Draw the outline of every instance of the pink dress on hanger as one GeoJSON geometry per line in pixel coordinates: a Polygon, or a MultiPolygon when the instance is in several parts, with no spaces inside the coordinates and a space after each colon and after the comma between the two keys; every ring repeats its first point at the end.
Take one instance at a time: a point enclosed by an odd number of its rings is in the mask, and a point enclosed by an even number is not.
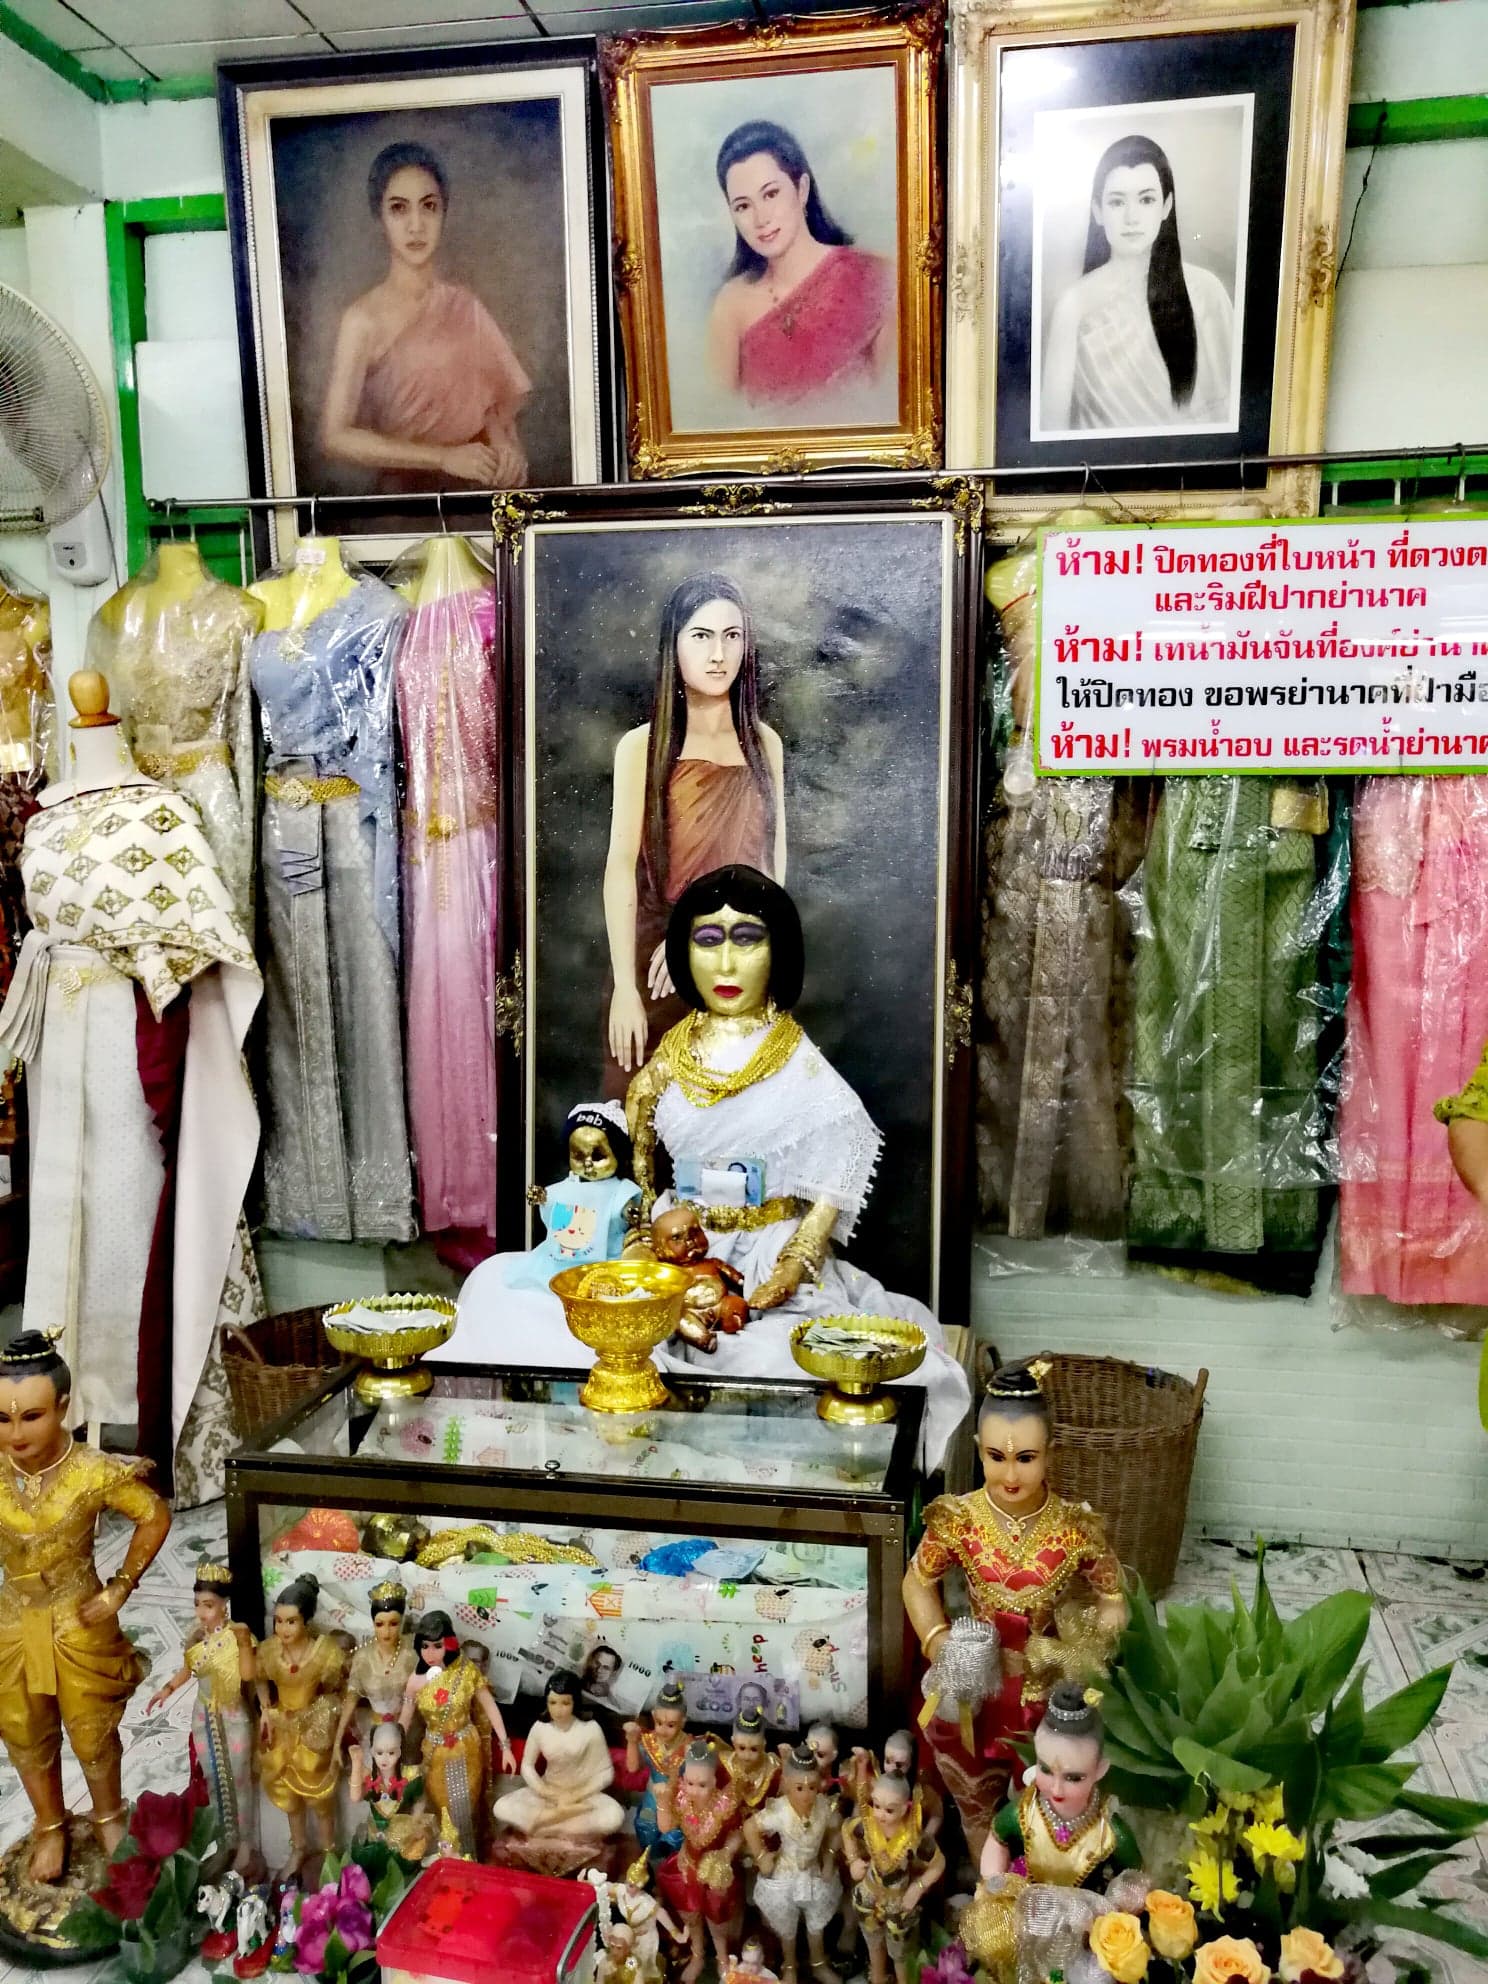
{"type": "Polygon", "coordinates": [[[495,598],[490,588],[463,592],[417,607],[409,617],[398,663],[397,692],[407,771],[407,801],[403,838],[408,1101],[422,1222],[427,1231],[465,1229],[467,1265],[494,1251],[496,1067],[493,1019],[498,788],[498,729],[494,654],[495,598]]]}
{"type": "Polygon", "coordinates": [[[1488,1304],[1488,1225],[1478,1204],[1456,1178],[1445,1129],[1432,1115],[1436,1100],[1461,1088],[1476,1067],[1488,1027],[1488,775],[1378,776],[1362,782],[1354,812],[1351,916],[1354,951],[1340,1117],[1340,1255],[1342,1286],[1347,1293],[1380,1296],[1401,1304],[1488,1304]]]}

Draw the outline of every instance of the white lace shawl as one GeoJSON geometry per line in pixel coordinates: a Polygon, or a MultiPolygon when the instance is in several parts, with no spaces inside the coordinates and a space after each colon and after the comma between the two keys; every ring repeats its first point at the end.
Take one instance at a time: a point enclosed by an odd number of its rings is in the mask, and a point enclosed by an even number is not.
{"type": "MultiPolygon", "coordinates": [[[[691,1103],[675,1081],[666,1088],[657,1106],[654,1128],[672,1159],[724,1166],[734,1159],[757,1159],[763,1164],[765,1195],[828,1202],[840,1213],[834,1239],[843,1243],[851,1236],[865,1206],[883,1139],[854,1091],[804,1035],[786,1066],[740,1093],[703,1109],[691,1103]]],[[[723,1043],[711,1059],[718,1072],[736,1072],[759,1044],[760,1036],[756,1034],[723,1043]]]]}

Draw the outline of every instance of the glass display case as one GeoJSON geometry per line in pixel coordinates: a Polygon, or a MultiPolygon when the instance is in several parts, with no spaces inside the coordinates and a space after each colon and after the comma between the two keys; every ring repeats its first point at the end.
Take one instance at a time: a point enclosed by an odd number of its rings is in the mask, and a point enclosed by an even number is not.
{"type": "Polygon", "coordinates": [[[410,1616],[438,1607],[485,1652],[494,1691],[523,1724],[540,1706],[545,1676],[561,1665],[580,1673],[590,1709],[617,1727],[675,1677],[685,1684],[692,1723],[724,1727],[739,1707],[757,1701],[782,1740],[820,1718],[849,1730],[890,1726],[906,1714],[907,1658],[901,1595],[924,1396],[904,1387],[891,1424],[856,1427],[822,1421],[811,1384],[669,1378],[671,1404],[645,1415],[598,1416],[578,1404],[579,1375],[450,1365],[436,1367],[433,1390],[416,1399],[364,1405],[346,1367],[226,1464],[235,1615],[261,1632],[275,1590],[307,1571],[320,1580],[319,1626],[366,1637],[371,1587],[394,1575],[408,1587],[410,1616]],[[404,1550],[412,1540],[417,1554],[401,1563],[383,1552],[404,1550]]]}

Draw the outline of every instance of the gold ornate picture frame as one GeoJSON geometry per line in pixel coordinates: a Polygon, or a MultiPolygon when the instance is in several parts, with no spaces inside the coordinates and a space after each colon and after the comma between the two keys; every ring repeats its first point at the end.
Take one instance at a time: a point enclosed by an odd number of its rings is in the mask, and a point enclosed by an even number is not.
{"type": "Polygon", "coordinates": [[[716,471],[795,472],[827,464],[925,468],[941,461],[942,216],[936,130],[944,7],[888,7],[878,15],[626,37],[600,45],[612,140],[616,282],[625,350],[630,473],[638,478],[716,471]]]}
{"type": "Polygon", "coordinates": [[[952,150],[949,228],[947,462],[1006,473],[988,488],[992,514],[1030,518],[1081,491],[1131,514],[1307,515],[1318,506],[1315,469],[1243,465],[1246,458],[1308,454],[1322,446],[1355,0],[952,0],[952,150]]]}

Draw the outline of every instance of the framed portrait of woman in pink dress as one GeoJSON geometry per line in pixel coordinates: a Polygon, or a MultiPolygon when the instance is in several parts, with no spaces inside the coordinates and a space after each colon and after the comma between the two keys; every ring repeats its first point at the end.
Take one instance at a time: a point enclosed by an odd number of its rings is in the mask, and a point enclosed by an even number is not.
{"type": "Polygon", "coordinates": [[[824,19],[742,33],[736,27],[608,41],[602,56],[611,85],[615,201],[634,475],[684,473],[697,468],[782,468],[859,460],[922,467],[940,461],[935,109],[939,18],[928,14],[891,21],[824,19]]]}
{"type": "MultiPolygon", "coordinates": [[[[388,540],[428,526],[428,507],[391,500],[405,493],[454,492],[445,521],[479,527],[490,505],[478,492],[597,481],[611,465],[606,403],[608,297],[594,243],[594,196],[603,174],[593,45],[549,41],[531,50],[451,50],[224,66],[219,84],[243,354],[250,464],[257,495],[368,496],[367,507],[336,518],[347,538],[376,537],[378,557],[397,548],[388,540]]],[[[295,510],[272,513],[277,535],[294,534],[295,510]]]]}

